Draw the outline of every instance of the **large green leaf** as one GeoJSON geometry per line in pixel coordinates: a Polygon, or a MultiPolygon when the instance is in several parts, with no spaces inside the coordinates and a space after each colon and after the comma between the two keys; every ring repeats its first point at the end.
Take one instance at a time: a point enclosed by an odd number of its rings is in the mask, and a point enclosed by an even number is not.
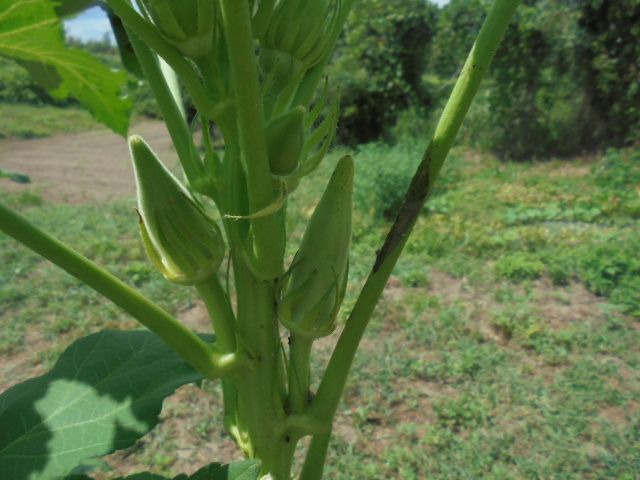
{"type": "Polygon", "coordinates": [[[69,473],[83,460],[130,446],[157,424],[163,400],[180,386],[200,380],[201,376],[153,333],[146,331],[104,331],[78,340],[67,349],[50,372],[42,376],[17,385],[0,395],[0,479],[29,480],[60,478],[69,473]]]}
{"type": "MultiPolygon", "coordinates": [[[[226,465],[215,463],[204,467],[190,476],[183,474],[170,478],[148,472],[135,474],[130,476],[116,478],[113,480],[257,480],[260,476],[260,463],[256,460],[246,460],[226,465]]],[[[92,480],[87,476],[83,475],[81,476],[70,476],[65,480],[92,480]]]]}
{"type": "MultiPolygon", "coordinates": [[[[246,461],[233,463],[228,465],[212,464],[204,467],[188,478],[190,480],[256,480],[260,475],[260,464],[254,460],[248,460],[246,461]]],[[[178,478],[174,480],[183,480],[178,478]]]]}
{"type": "Polygon", "coordinates": [[[98,0],[63,0],[56,6],[56,10],[59,16],[63,17],[72,16],[81,13],[81,12],[99,4],[98,0]]]}
{"type": "Polygon", "coordinates": [[[114,71],[88,53],[65,45],[62,24],[56,14],[53,3],[49,0],[0,0],[0,55],[4,55],[21,61],[42,85],[46,87],[57,86],[51,93],[57,97],[65,97],[71,95],[83,104],[100,121],[118,133],[125,135],[128,129],[130,113],[132,102],[120,96],[127,79],[127,74],[122,71],[114,71]],[[42,67],[36,67],[37,63],[54,67],[55,71],[42,67]],[[59,78],[53,78],[56,73],[59,78]]]}

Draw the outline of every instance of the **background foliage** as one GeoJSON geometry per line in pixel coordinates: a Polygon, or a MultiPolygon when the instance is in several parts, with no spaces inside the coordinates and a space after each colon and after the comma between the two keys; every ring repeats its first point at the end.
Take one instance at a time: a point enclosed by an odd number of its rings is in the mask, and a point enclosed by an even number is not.
{"type": "MultiPolygon", "coordinates": [[[[637,142],[640,122],[640,0],[610,2],[599,0],[526,0],[520,8],[494,63],[490,77],[468,119],[463,138],[470,145],[486,148],[516,160],[549,155],[568,155],[609,145],[619,146],[637,142]]],[[[394,137],[424,133],[437,115],[441,100],[446,97],[491,2],[487,0],[453,0],[441,9],[421,0],[400,0],[391,4],[374,0],[362,0],[336,53],[335,66],[331,76],[341,89],[344,107],[341,129],[342,140],[353,142],[377,139],[388,140],[389,127],[395,123],[394,137]]]]}
{"type": "MultiPolygon", "coordinates": [[[[640,36],[640,0],[525,0],[519,10],[496,57],[492,70],[465,123],[461,137],[461,142],[517,160],[561,156],[633,144],[640,141],[640,36]]],[[[453,0],[441,7],[425,0],[360,0],[337,47],[329,73],[331,85],[339,92],[342,104],[339,140],[350,145],[375,141],[394,142],[405,137],[424,138],[438,116],[491,1],[487,0],[453,0]]],[[[72,105],[74,100],[56,100],[31,81],[22,66],[0,59],[0,103],[14,103],[72,105]]],[[[155,118],[159,117],[147,85],[131,74],[126,93],[135,100],[137,114],[155,118]]],[[[68,38],[69,45],[83,48],[98,56],[110,67],[119,62],[116,48],[106,40],[83,43],[68,38]]]]}

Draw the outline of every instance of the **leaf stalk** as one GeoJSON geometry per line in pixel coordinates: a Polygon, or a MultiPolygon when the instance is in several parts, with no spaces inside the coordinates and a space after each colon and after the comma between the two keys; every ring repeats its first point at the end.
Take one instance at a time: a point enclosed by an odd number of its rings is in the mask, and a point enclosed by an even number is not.
{"type": "Polygon", "coordinates": [[[241,360],[236,354],[221,354],[163,309],[107,271],[31,223],[25,218],[0,202],[0,230],[7,234],[58,266],[110,300],[160,337],[197,370],[208,378],[218,378],[234,368],[241,360]]]}

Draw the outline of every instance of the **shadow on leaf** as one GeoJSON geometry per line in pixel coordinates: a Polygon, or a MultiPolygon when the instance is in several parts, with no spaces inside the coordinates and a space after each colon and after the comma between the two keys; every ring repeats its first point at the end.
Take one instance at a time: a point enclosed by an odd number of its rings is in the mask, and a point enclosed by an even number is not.
{"type": "Polygon", "coordinates": [[[64,477],[84,459],[104,455],[130,446],[157,424],[163,400],[181,386],[201,380],[202,376],[186,363],[156,335],[148,331],[104,331],[80,339],[65,350],[51,371],[44,375],[14,386],[0,396],[0,479],[16,479],[45,480],[64,477]]]}

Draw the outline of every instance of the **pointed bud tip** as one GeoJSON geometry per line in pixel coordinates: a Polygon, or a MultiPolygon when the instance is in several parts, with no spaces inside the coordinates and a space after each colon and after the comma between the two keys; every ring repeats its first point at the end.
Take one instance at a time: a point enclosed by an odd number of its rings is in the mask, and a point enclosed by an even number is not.
{"type": "Polygon", "coordinates": [[[141,146],[146,144],[141,136],[134,134],[135,135],[130,135],[128,138],[129,147],[132,148],[138,148],[141,146]]]}
{"type": "Polygon", "coordinates": [[[137,134],[133,134],[128,137],[129,144],[130,143],[144,142],[143,138],[139,135],[137,134]]]}
{"type": "Polygon", "coordinates": [[[137,135],[132,135],[128,137],[128,142],[130,153],[135,165],[139,159],[145,157],[144,153],[148,153],[151,149],[141,136],[137,135]]]}
{"type": "MultiPolygon", "coordinates": [[[[353,157],[348,155],[341,158],[338,162],[327,187],[327,191],[337,191],[339,190],[352,192],[354,179],[355,169],[353,157]]],[[[332,195],[328,196],[332,198],[332,195]]]]}
{"type": "Polygon", "coordinates": [[[355,165],[353,157],[348,154],[340,159],[337,165],[335,170],[334,175],[338,175],[353,178],[354,175],[355,165]]]}

